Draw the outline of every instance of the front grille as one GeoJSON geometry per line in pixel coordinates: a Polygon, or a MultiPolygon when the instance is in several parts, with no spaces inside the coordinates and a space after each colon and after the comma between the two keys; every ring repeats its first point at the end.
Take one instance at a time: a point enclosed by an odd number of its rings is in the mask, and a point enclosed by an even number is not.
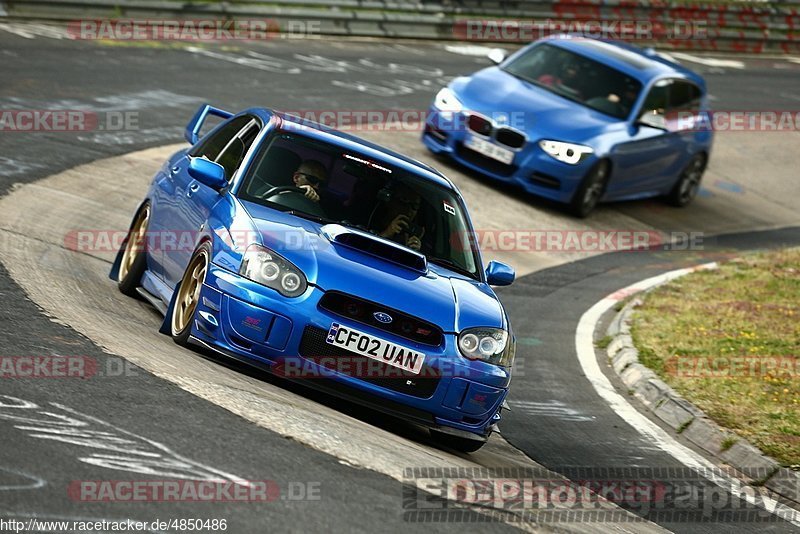
{"type": "Polygon", "coordinates": [[[473,164],[493,174],[506,177],[512,175],[516,170],[515,166],[506,164],[480,154],[466,147],[462,144],[458,142],[456,149],[459,156],[468,162],[473,164]]]}
{"type": "Polygon", "coordinates": [[[442,332],[437,326],[404,313],[384,306],[335,291],[328,291],[321,299],[319,303],[320,307],[333,313],[394,334],[401,337],[417,342],[435,346],[441,345],[443,338],[442,332]],[[380,312],[390,315],[392,319],[390,323],[383,323],[377,320],[374,314],[380,312]]]}
{"type": "Polygon", "coordinates": [[[479,134],[487,137],[491,135],[492,131],[492,125],[490,121],[480,116],[476,115],[469,115],[467,123],[469,129],[479,134]]]}
{"type": "Polygon", "coordinates": [[[305,330],[301,341],[299,352],[302,357],[326,367],[387,389],[419,398],[428,398],[432,396],[438,385],[440,378],[440,372],[424,364],[419,374],[414,374],[344,349],[337,347],[326,342],[327,334],[326,330],[308,325],[305,330]]]}
{"type": "Polygon", "coordinates": [[[526,141],[525,135],[516,130],[506,127],[501,127],[495,128],[491,121],[481,116],[472,114],[468,116],[467,123],[468,129],[485,137],[492,137],[500,144],[516,150],[520,149],[525,145],[526,141]]]}
{"type": "Polygon", "coordinates": [[[500,128],[496,131],[495,138],[498,143],[502,144],[514,149],[519,149],[523,147],[525,143],[525,138],[523,134],[514,130],[507,128],[500,128]]]}

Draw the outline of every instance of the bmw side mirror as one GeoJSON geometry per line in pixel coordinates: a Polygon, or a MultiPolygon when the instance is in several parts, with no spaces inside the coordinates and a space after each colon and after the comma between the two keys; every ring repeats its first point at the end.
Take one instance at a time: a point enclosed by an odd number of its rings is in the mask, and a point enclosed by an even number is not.
{"type": "Polygon", "coordinates": [[[188,169],[189,176],[201,183],[215,190],[219,190],[227,185],[227,179],[225,169],[220,165],[207,159],[200,157],[193,157],[190,161],[188,169]]]}
{"type": "Polygon", "coordinates": [[[504,286],[511,285],[515,279],[515,272],[513,268],[503,263],[495,261],[490,261],[486,269],[487,284],[494,286],[504,286]]]}
{"type": "Polygon", "coordinates": [[[657,110],[647,110],[643,113],[642,113],[637,121],[637,124],[666,131],[668,130],[667,123],[665,116],[657,110]]]}
{"type": "Polygon", "coordinates": [[[503,62],[506,58],[506,52],[502,49],[496,48],[488,52],[487,58],[495,64],[499,64],[503,62]]]}

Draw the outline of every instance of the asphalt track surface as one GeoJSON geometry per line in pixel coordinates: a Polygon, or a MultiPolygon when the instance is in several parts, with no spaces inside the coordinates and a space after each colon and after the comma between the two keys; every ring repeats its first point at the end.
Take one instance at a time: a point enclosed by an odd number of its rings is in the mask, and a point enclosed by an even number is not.
{"type": "MultiPolygon", "coordinates": [[[[141,369],[100,380],[2,380],[0,396],[0,517],[145,519],[185,517],[227,518],[232,532],[259,532],[265,529],[320,531],[335,525],[353,531],[443,530],[500,530],[514,527],[500,521],[487,524],[410,523],[402,520],[402,485],[395,479],[345,462],[256,425],[141,369]],[[250,480],[274,480],[283,496],[269,503],[77,503],[66,491],[73,480],[154,479],[139,473],[114,472],[85,460],[95,453],[78,443],[42,437],[36,422],[51,420],[44,412],[71,416],[96,429],[156,448],[160,457],[178,463],[186,476],[218,477],[220,471],[250,480]],[[301,486],[306,493],[319,487],[319,498],[294,500],[301,486]]],[[[440,45],[303,41],[248,45],[237,51],[215,44],[196,50],[167,47],[120,47],[0,31],[0,66],[7,74],[0,82],[0,109],[85,109],[138,112],[138,130],[123,132],[1,134],[0,143],[0,188],[4,193],[76,165],[180,140],[182,124],[202,100],[231,109],[263,104],[288,109],[423,109],[445,79],[484,66],[485,59],[446,52],[440,45]]],[[[647,443],[607,407],[582,377],[574,352],[574,331],[581,314],[600,298],[638,279],[737,250],[798,243],[800,231],[784,230],[707,239],[704,252],[621,253],[598,256],[538,271],[549,262],[530,260],[523,272],[535,271],[500,293],[519,335],[529,341],[519,347],[526,371],[515,379],[510,400],[513,407],[500,428],[506,440],[536,462],[558,472],[573,466],[600,467],[623,466],[677,467],[676,461],[647,443]]],[[[0,267],[0,353],[5,355],[79,354],[96,358],[104,370],[119,366],[119,361],[87,338],[47,316],[0,267]]],[[[796,110],[800,64],[762,58],[747,61],[744,70],[694,65],[706,76],[718,109],[796,110]]],[[[792,216],[774,214],[792,209],[778,195],[761,194],[790,167],[791,155],[772,156],[768,174],[744,182],[751,195],[740,205],[754,210],[726,215],[754,228],[788,226],[792,216]]],[[[601,217],[624,216],[646,221],[651,227],[743,232],[746,228],[718,224],[725,214],[710,221],[691,211],[660,210],[649,202],[601,209],[601,217]]],[[[425,439],[412,430],[355,407],[347,406],[299,388],[297,394],[427,446],[425,439]]],[[[661,526],[676,531],[791,531],[783,522],[661,522],[661,526]]],[[[470,175],[461,188],[485,187],[500,199],[519,195],[470,175]]],[[[715,197],[701,199],[701,205],[726,202],[733,186],[723,180],[715,197]]],[[[561,217],[553,206],[522,199],[551,221],[561,217]]],[[[277,389],[290,387],[255,373],[251,377],[277,389]]],[[[764,133],[754,143],[779,144],[764,133]]],[[[638,531],[647,523],[631,523],[626,529],[638,531]]],[[[765,168],[755,161],[749,171],[765,168]]],[[[544,522],[543,528],[564,527],[544,522]]],[[[43,214],[57,206],[42,206],[43,214]]]]}

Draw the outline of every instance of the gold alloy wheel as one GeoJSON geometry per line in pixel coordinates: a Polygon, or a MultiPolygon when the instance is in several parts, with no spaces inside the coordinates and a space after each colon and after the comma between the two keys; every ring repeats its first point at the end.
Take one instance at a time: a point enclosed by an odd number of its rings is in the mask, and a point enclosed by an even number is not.
{"type": "Polygon", "coordinates": [[[175,300],[171,323],[171,328],[173,336],[178,336],[187,328],[194,314],[205,277],[208,265],[208,253],[205,248],[201,248],[198,254],[194,256],[185,272],[175,300]]]}
{"type": "Polygon", "coordinates": [[[146,240],[146,235],[150,214],[150,209],[147,205],[139,214],[129,234],[123,254],[119,269],[118,281],[124,280],[130,271],[139,255],[144,252],[146,240]]]}

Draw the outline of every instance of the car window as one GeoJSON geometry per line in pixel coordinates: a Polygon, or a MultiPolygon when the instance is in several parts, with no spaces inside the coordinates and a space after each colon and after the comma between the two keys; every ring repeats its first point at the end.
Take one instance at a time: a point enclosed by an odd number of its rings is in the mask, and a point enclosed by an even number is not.
{"type": "Polygon", "coordinates": [[[260,128],[259,123],[256,119],[251,119],[228,143],[222,150],[215,160],[218,163],[225,169],[227,178],[230,181],[243,160],[245,155],[253,142],[260,128]]]}
{"type": "Polygon", "coordinates": [[[234,136],[246,125],[250,122],[251,118],[246,116],[240,116],[232,119],[216,128],[204,139],[200,141],[190,153],[191,157],[204,157],[211,161],[215,161],[217,157],[227,145],[234,136]]]}
{"type": "Polygon", "coordinates": [[[670,84],[670,80],[661,80],[652,87],[646,97],[642,106],[640,115],[649,114],[654,115],[665,116],[668,104],[668,91],[670,84]]]}
{"type": "Polygon", "coordinates": [[[245,115],[233,119],[222,125],[196,146],[189,154],[193,157],[202,157],[218,163],[225,169],[228,180],[232,178],[261,127],[258,120],[250,116],[245,115]]]}
{"type": "Polygon", "coordinates": [[[695,85],[689,82],[682,80],[677,80],[669,86],[669,107],[670,111],[699,111],[700,107],[701,93],[700,89],[695,85]]]}

